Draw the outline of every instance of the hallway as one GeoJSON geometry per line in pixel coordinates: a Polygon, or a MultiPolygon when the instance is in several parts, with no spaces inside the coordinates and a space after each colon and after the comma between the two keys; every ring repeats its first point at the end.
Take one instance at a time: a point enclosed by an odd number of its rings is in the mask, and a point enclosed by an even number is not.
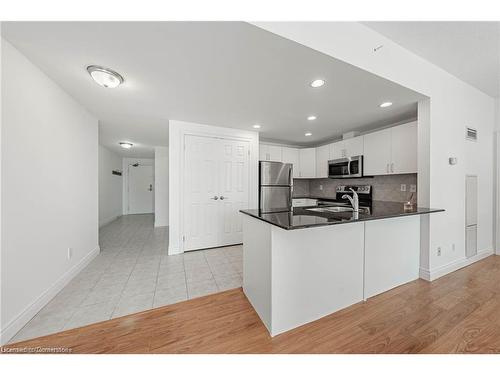
{"type": "Polygon", "coordinates": [[[41,336],[98,322],[230,289],[240,287],[242,283],[242,245],[198,251],[172,256],[167,256],[168,240],[168,231],[166,227],[153,228],[153,214],[123,216],[100,229],[101,253],[84,269],[22,329],[10,342],[15,342],[41,336]]]}

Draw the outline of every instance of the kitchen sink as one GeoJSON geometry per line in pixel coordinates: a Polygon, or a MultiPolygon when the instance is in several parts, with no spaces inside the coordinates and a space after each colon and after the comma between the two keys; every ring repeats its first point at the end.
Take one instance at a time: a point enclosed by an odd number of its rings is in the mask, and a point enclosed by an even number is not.
{"type": "Polygon", "coordinates": [[[336,206],[332,207],[319,207],[311,208],[305,209],[309,211],[320,212],[353,212],[353,208],[349,207],[336,206]]]}

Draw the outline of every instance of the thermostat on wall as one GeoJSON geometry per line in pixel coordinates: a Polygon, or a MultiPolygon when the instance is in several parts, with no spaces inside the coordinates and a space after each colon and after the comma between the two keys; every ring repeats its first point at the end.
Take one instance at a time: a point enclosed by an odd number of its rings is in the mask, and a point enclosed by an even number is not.
{"type": "Polygon", "coordinates": [[[455,157],[449,157],[449,164],[452,165],[456,165],[457,163],[457,158],[455,157]]]}

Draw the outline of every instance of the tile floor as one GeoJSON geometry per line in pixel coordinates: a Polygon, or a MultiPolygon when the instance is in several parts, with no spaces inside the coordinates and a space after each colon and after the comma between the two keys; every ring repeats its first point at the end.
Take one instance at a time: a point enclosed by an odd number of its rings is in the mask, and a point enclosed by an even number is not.
{"type": "Polygon", "coordinates": [[[242,282],[242,245],[197,251],[171,256],[167,256],[168,236],[167,228],[153,228],[153,215],[131,215],[121,217],[100,230],[100,239],[101,253],[84,269],[22,329],[10,342],[16,342],[94,323],[141,311],[182,301],[241,286],[242,282]]]}

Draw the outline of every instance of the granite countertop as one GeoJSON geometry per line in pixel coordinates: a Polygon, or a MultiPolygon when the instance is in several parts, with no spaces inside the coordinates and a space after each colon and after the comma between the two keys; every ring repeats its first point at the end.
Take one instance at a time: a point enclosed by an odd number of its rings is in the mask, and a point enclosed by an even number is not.
{"type": "MultiPolygon", "coordinates": [[[[312,207],[297,207],[290,211],[286,211],[274,213],[261,213],[259,209],[255,209],[241,210],[242,213],[272,224],[284,229],[289,230],[357,222],[415,215],[421,215],[444,211],[444,209],[438,209],[419,207],[409,210],[404,210],[404,203],[396,202],[373,201],[370,207],[363,208],[361,207],[359,213],[349,212],[329,212],[313,211],[309,209],[320,208],[316,206],[312,207]]],[[[321,208],[336,206],[324,205],[321,208]]]]}

